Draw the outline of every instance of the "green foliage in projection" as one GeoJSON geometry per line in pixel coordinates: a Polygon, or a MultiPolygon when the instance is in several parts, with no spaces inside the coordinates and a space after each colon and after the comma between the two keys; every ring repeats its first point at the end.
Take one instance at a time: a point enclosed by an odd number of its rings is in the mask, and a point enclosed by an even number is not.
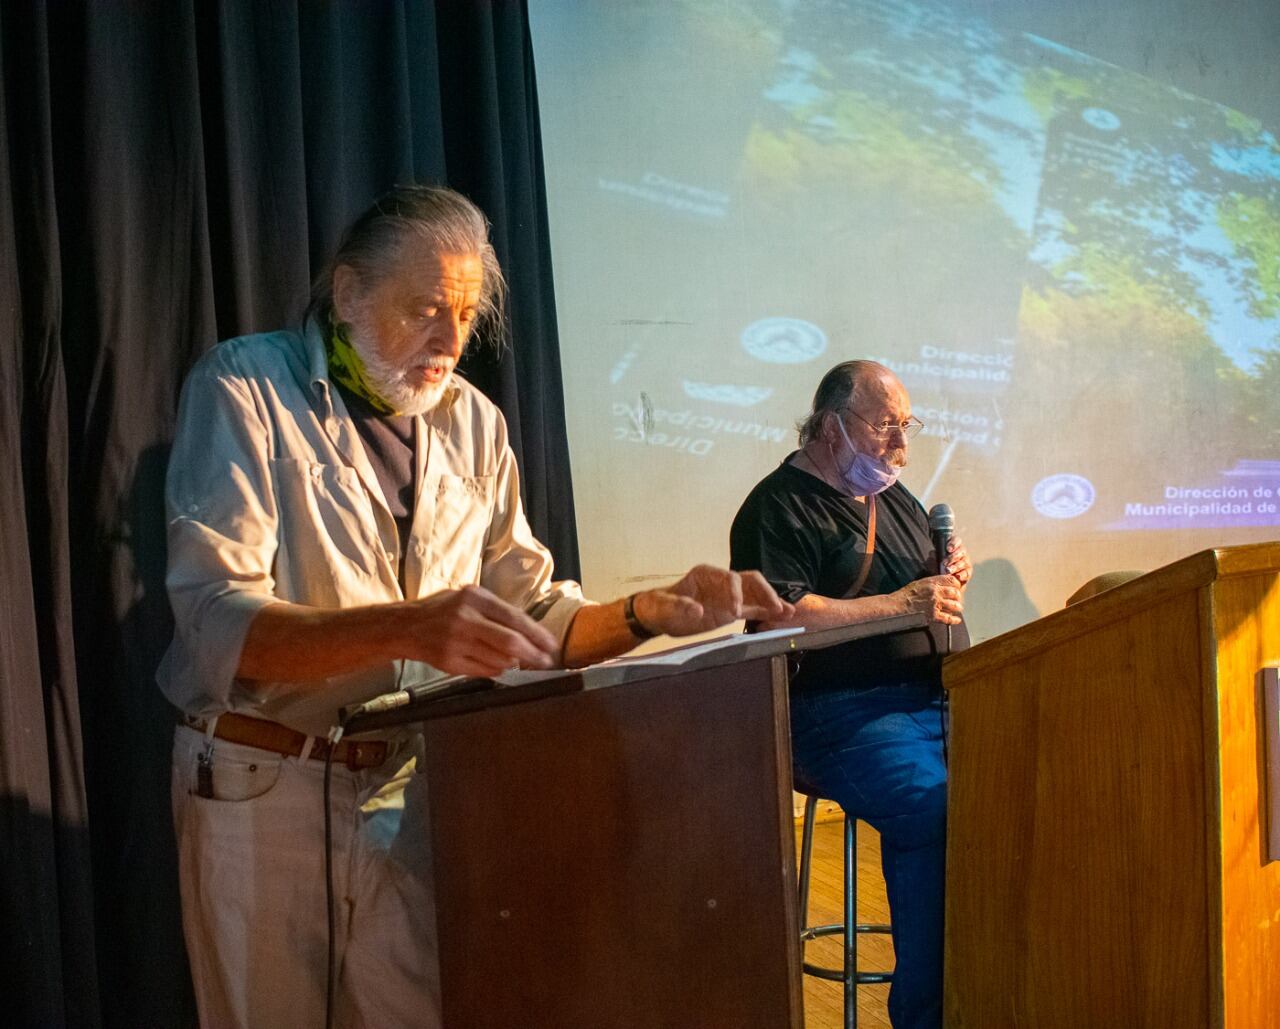
{"type": "Polygon", "coordinates": [[[745,146],[742,176],[753,195],[769,198],[780,215],[793,199],[829,195],[833,211],[861,211],[861,230],[872,224],[944,224],[957,237],[968,225],[978,233],[974,238],[1012,253],[1026,246],[1027,237],[1001,205],[997,195],[1005,174],[982,131],[1017,134],[1020,129],[984,107],[1007,88],[1003,77],[1016,71],[993,57],[989,39],[974,40],[970,25],[922,9],[886,14],[886,6],[872,3],[797,9],[786,30],[786,60],[777,73],[781,96],[752,130],[745,146]],[[841,41],[857,40],[854,52],[841,41]]]}
{"type": "Polygon", "coordinates": [[[1255,450],[1265,455],[1280,455],[1280,405],[1275,401],[1280,394],[1280,337],[1275,341],[1276,349],[1258,352],[1259,359],[1245,385],[1242,397],[1242,407],[1247,413],[1248,426],[1250,431],[1247,437],[1255,450]]]}
{"type": "Polygon", "coordinates": [[[1193,317],[1202,332],[1207,332],[1202,321],[1208,314],[1208,305],[1189,282],[1189,276],[1176,266],[1176,255],[1162,255],[1157,249],[1142,255],[1129,251],[1111,249],[1099,241],[1097,235],[1083,235],[1077,226],[1070,225],[1066,234],[1067,238],[1082,237],[1089,240],[1074,247],[1071,256],[1058,262],[1052,270],[1057,282],[1070,284],[1070,292],[1097,298],[1103,307],[1118,312],[1164,308],[1182,311],[1193,317]]]}
{"type": "Polygon", "coordinates": [[[1230,328],[1232,318],[1280,319],[1280,197],[1271,171],[1275,140],[1257,120],[1145,77],[1025,35],[1003,34],[942,4],[859,1],[830,5],[793,5],[769,33],[739,0],[726,6],[745,27],[716,29],[745,51],[774,47],[766,107],[747,133],[741,170],[745,194],[779,226],[818,206],[830,209],[825,241],[878,241],[892,259],[911,252],[910,282],[969,290],[982,274],[965,275],[985,245],[996,256],[987,273],[1022,277],[1017,322],[1019,394],[1048,411],[1030,415],[1030,424],[1054,424],[1086,457],[1098,420],[1128,432],[1119,460],[1158,490],[1160,474],[1149,456],[1173,454],[1211,473],[1229,459],[1219,449],[1223,439],[1251,438],[1252,457],[1280,457],[1280,354],[1267,348],[1252,360],[1230,328]]]}
{"type": "Polygon", "coordinates": [[[1226,125],[1245,142],[1257,142],[1262,136],[1264,131],[1261,122],[1254,118],[1229,108],[1223,108],[1226,125]]]}
{"type": "MultiPolygon", "coordinates": [[[[1150,455],[1175,454],[1188,473],[1217,471],[1222,465],[1221,438],[1250,437],[1249,405],[1242,403],[1251,390],[1251,379],[1213,342],[1200,318],[1167,300],[1158,287],[1126,276],[1121,266],[1112,266],[1103,276],[1110,289],[1083,294],[1051,288],[1024,291],[1019,318],[1019,342],[1032,357],[1022,367],[1022,393],[1035,408],[1033,418],[1056,427],[1055,454],[1085,462],[1097,450],[1099,438],[1110,440],[1109,460],[1134,490],[1158,489],[1167,471],[1150,455]]],[[[1254,452],[1257,457],[1280,456],[1279,433],[1266,450],[1254,452]]]]}
{"type": "Polygon", "coordinates": [[[1041,202],[1071,224],[1058,230],[1053,266],[1032,282],[1039,289],[1051,282],[1068,292],[1110,297],[1113,305],[1125,304],[1135,283],[1208,322],[1214,310],[1233,303],[1259,320],[1279,315],[1277,210],[1256,193],[1267,181],[1237,170],[1257,150],[1274,149],[1274,140],[1255,119],[1104,62],[1049,49],[1041,66],[1026,70],[1023,95],[1044,120],[1049,152],[1041,202]],[[1236,298],[1207,295],[1217,281],[1229,284],[1236,298]],[[1089,131],[1098,114],[1115,119],[1109,131],[1089,131]],[[1208,229],[1216,223],[1235,253],[1228,253],[1208,229]],[[1072,152],[1073,137],[1087,139],[1072,152]]]}
{"type": "Polygon", "coordinates": [[[1232,193],[1220,201],[1218,207],[1218,223],[1239,254],[1253,263],[1255,274],[1241,286],[1248,298],[1250,313],[1257,318],[1268,318],[1280,315],[1280,205],[1259,196],[1248,196],[1232,193]]]}
{"type": "Polygon", "coordinates": [[[780,34],[756,9],[757,5],[749,0],[726,0],[710,5],[700,0],[681,0],[671,5],[671,14],[683,17],[686,29],[700,35],[708,46],[725,58],[724,63],[731,67],[748,68],[766,67],[774,62],[781,42],[780,34]]]}
{"type": "Polygon", "coordinates": [[[907,182],[912,188],[910,203],[920,207],[994,205],[991,189],[966,172],[945,139],[908,132],[903,113],[876,104],[864,95],[845,93],[835,97],[827,115],[840,127],[841,142],[822,142],[795,126],[775,130],[759,124],[753,128],[744,151],[744,176],[773,192],[802,192],[826,188],[859,195],[884,194],[887,200],[907,182]]]}
{"type": "Polygon", "coordinates": [[[1191,363],[1210,371],[1210,378],[1224,382],[1239,380],[1243,375],[1210,338],[1201,319],[1177,305],[1169,304],[1159,288],[1124,275],[1123,267],[1115,264],[1107,273],[1107,283],[1111,288],[1083,295],[1057,289],[1025,290],[1019,316],[1019,335],[1035,347],[1036,353],[1065,372],[1065,363],[1075,363],[1111,378],[1144,380],[1153,375],[1164,377],[1158,366],[1191,363]]]}
{"type": "Polygon", "coordinates": [[[1028,102],[1046,123],[1063,101],[1077,101],[1086,99],[1095,95],[1096,86],[1087,79],[1065,73],[1049,66],[1041,66],[1027,70],[1023,78],[1023,93],[1028,102]]]}

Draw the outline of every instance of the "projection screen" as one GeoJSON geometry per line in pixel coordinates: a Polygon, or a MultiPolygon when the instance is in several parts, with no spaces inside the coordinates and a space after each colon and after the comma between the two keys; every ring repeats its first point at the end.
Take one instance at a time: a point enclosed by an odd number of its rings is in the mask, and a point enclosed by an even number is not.
{"type": "Polygon", "coordinates": [[[978,567],[966,604],[975,638],[985,638],[1058,607],[1086,578],[1111,569],[1148,569],[1207,546],[1280,537],[1280,318],[1280,146],[1270,128],[1237,111],[950,4],[946,1],[540,3],[531,4],[574,483],[586,587],[603,598],[653,584],[700,560],[726,562],[728,526],[747,490],[795,448],[795,429],[823,372],[838,361],[869,356],[898,372],[926,429],[913,443],[905,481],[923,503],[949,502],[978,567]]]}

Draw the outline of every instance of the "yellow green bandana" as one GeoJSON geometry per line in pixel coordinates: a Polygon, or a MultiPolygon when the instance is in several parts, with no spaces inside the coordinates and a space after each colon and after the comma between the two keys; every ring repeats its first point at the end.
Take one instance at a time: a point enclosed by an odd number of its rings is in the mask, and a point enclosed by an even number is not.
{"type": "Polygon", "coordinates": [[[330,331],[326,339],[326,352],[329,374],[332,379],[367,402],[379,413],[393,415],[399,414],[379,393],[369,378],[364,362],[348,337],[349,325],[335,321],[330,317],[330,331]]]}

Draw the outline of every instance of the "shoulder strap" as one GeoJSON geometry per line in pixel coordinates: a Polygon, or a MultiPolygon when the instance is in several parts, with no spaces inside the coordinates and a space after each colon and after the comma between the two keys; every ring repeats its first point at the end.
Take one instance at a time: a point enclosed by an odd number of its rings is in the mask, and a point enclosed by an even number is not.
{"type": "Polygon", "coordinates": [[[867,496],[868,514],[868,524],[866,549],[857,579],[852,586],[845,594],[845,599],[855,598],[868,577],[875,547],[876,529],[876,511],[875,494],[867,496]]]}

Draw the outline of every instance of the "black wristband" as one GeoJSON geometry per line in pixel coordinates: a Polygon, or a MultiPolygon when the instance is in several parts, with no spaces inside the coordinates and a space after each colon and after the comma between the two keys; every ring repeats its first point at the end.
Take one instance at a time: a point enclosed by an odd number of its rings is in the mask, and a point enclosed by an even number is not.
{"type": "Polygon", "coordinates": [[[635,599],[638,594],[633,593],[626,598],[623,610],[623,617],[631,634],[641,641],[653,638],[658,634],[649,630],[641,623],[634,610],[635,599]]]}

